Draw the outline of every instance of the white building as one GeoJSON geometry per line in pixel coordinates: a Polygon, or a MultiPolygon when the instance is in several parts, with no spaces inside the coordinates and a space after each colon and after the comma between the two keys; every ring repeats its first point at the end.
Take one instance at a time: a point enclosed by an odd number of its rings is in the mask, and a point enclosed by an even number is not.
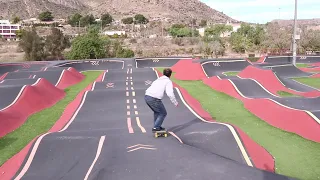
{"type": "Polygon", "coordinates": [[[199,35],[203,37],[205,34],[205,28],[199,28],[198,31],[199,31],[199,35]]]}
{"type": "Polygon", "coordinates": [[[120,35],[124,35],[127,33],[124,31],[105,31],[103,34],[105,35],[112,36],[116,34],[120,36],[120,35]]]}
{"type": "Polygon", "coordinates": [[[11,24],[9,20],[0,20],[0,34],[3,38],[8,39],[15,39],[16,37],[16,31],[21,29],[19,28],[22,27],[18,24],[11,24]]]}

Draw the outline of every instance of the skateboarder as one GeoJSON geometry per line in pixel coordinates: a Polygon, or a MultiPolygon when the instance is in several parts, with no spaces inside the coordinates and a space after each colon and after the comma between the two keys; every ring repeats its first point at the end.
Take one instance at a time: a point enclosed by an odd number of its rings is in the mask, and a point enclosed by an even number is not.
{"type": "Polygon", "coordinates": [[[147,104],[151,109],[154,113],[154,127],[152,128],[152,132],[165,130],[165,128],[161,127],[162,124],[164,120],[167,115],[167,112],[162,102],[162,99],[165,91],[170,100],[177,108],[178,104],[173,91],[173,85],[171,80],[170,79],[172,72],[171,68],[167,68],[163,70],[163,76],[162,76],[153,82],[150,87],[146,90],[145,96],[145,100],[147,104]]]}

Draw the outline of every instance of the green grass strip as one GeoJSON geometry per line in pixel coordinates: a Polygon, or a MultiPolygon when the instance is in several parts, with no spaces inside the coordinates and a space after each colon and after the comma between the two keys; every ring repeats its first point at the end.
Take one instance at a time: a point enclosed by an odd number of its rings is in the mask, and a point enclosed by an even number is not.
{"type": "Polygon", "coordinates": [[[320,89],[320,78],[314,78],[304,77],[302,78],[292,78],[295,80],[299,82],[307,85],[312,87],[320,89]]]}
{"type": "Polygon", "coordinates": [[[302,97],[298,95],[297,95],[284,91],[278,91],[277,94],[282,97],[302,97]]]}
{"type": "Polygon", "coordinates": [[[298,63],[295,65],[299,68],[305,68],[309,67],[309,64],[302,63],[298,63]]]}
{"type": "Polygon", "coordinates": [[[240,73],[238,72],[226,72],[222,73],[225,74],[227,76],[236,76],[240,73]]]}
{"type": "MultiPolygon", "coordinates": [[[[305,139],[295,134],[286,132],[280,129],[274,127],[252,114],[246,109],[241,101],[223,93],[214,90],[200,81],[181,81],[172,77],[171,79],[176,83],[187,90],[193,97],[199,101],[204,109],[219,122],[228,123],[235,125],[241,129],[247,134],[256,142],[266,149],[275,158],[276,173],[305,180],[316,179],[320,179],[320,157],[319,155],[320,143],[316,143],[305,139]]],[[[158,70],[162,72],[162,68],[158,70]]]]}
{"type": "Polygon", "coordinates": [[[9,159],[24,148],[29,142],[37,136],[41,134],[46,133],[55,123],[59,119],[67,105],[74,100],[77,95],[86,87],[96,79],[103,71],[95,71],[89,72],[82,72],[86,76],[84,80],[77,84],[69,87],[70,88],[65,89],[66,95],[63,99],[53,106],[49,108],[43,110],[30,116],[24,124],[14,131],[8,134],[0,139],[0,166],[9,159]]]}

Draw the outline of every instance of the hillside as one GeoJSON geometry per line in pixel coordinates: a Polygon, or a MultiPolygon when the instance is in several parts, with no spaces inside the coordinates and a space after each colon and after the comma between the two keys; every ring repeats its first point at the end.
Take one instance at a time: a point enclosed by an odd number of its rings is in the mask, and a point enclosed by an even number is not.
{"type": "MultiPolygon", "coordinates": [[[[316,26],[320,25],[320,18],[317,18],[313,19],[298,19],[297,21],[298,25],[307,26],[316,26]]],[[[282,26],[286,26],[293,25],[294,20],[276,20],[278,19],[271,21],[272,22],[277,22],[282,26]]]]}
{"type": "Polygon", "coordinates": [[[37,17],[38,13],[47,10],[51,10],[56,18],[65,18],[75,12],[86,13],[90,13],[97,15],[108,12],[115,16],[120,18],[123,16],[132,15],[137,13],[141,13],[150,18],[170,18],[174,21],[179,20],[184,20],[194,18],[198,20],[205,19],[215,22],[225,22],[229,20],[236,23],[237,21],[220,12],[213,9],[198,0],[120,0],[49,0],[0,0],[0,17],[9,18],[15,15],[25,18],[32,18],[37,17]]]}

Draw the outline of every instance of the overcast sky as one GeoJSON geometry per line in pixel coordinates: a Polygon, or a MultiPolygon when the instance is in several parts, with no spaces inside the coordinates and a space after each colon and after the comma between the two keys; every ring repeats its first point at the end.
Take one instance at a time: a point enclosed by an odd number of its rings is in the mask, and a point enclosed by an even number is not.
{"type": "MultiPolygon", "coordinates": [[[[248,22],[259,23],[265,23],[273,20],[274,19],[290,19],[294,19],[294,0],[200,0],[208,5],[214,9],[221,11],[235,19],[248,22]]],[[[305,19],[320,18],[320,0],[298,0],[298,19],[305,19]]]]}

